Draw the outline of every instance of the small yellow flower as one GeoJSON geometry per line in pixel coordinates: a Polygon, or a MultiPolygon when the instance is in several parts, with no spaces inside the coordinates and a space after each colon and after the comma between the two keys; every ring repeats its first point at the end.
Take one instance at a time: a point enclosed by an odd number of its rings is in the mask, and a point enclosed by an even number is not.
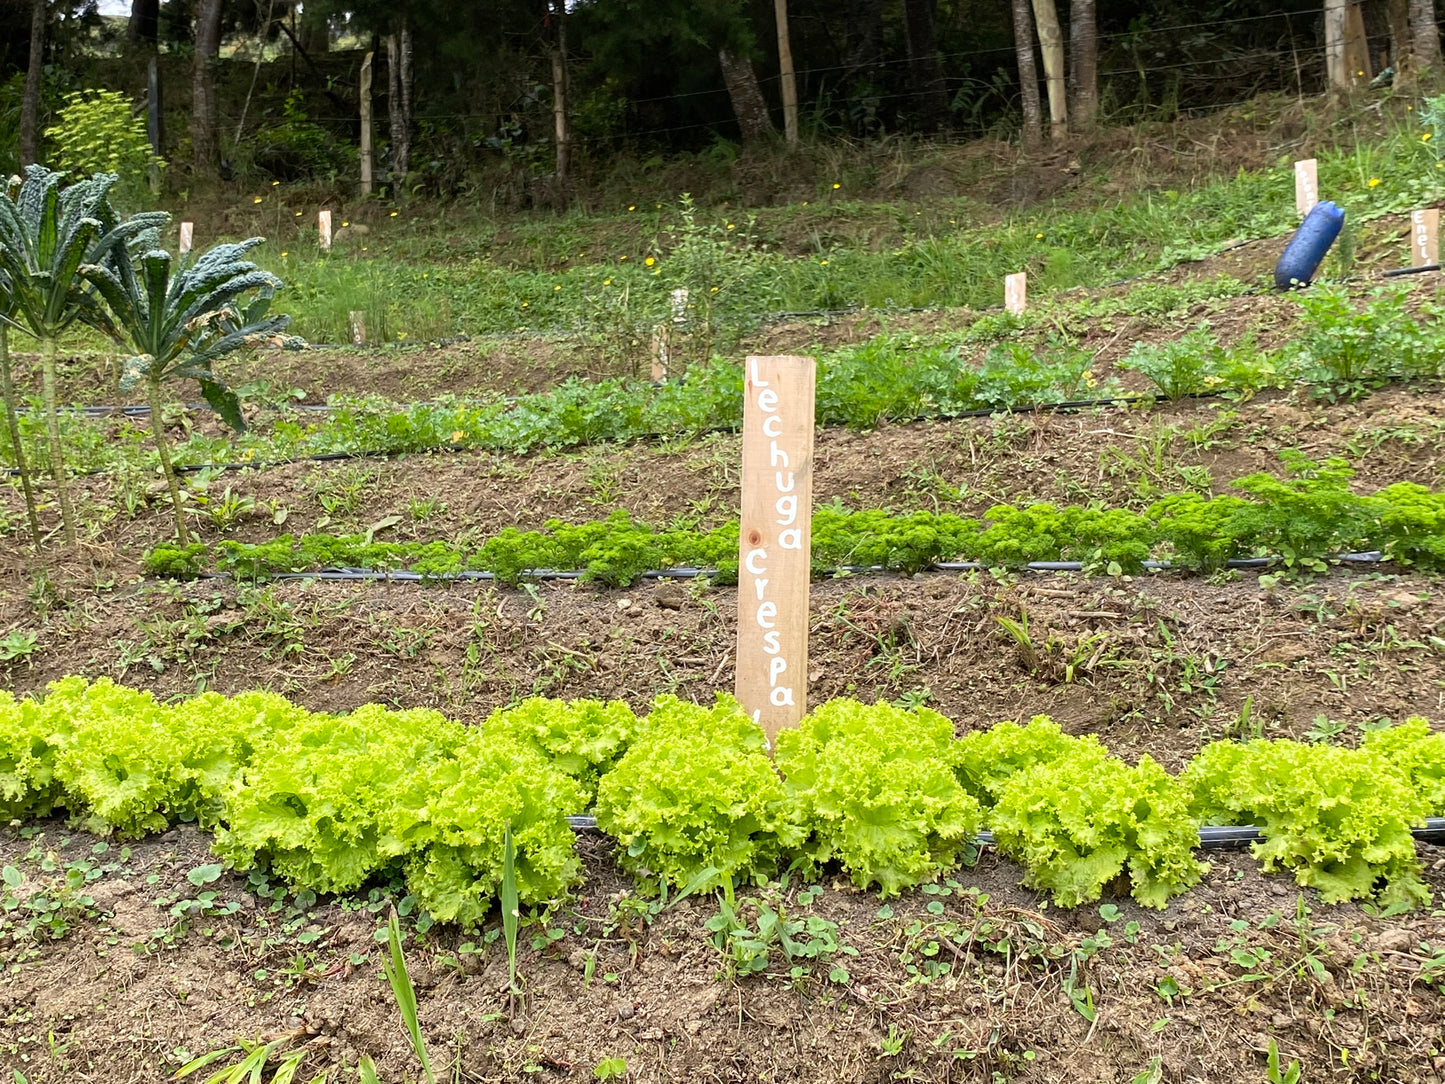
{"type": "Polygon", "coordinates": [[[529,302],[524,300],[520,306],[524,308],[529,307],[529,302]]]}
{"type": "Polygon", "coordinates": [[[710,292],[715,293],[717,293],[719,288],[715,286],[714,286],[710,288],[710,292]]]}
{"type": "Polygon", "coordinates": [[[259,204],[263,202],[263,197],[259,196],[253,198],[253,204],[259,204]]]}
{"type": "Polygon", "coordinates": [[[302,211],[296,211],[294,214],[295,217],[301,217],[303,213],[302,211]]]}
{"type": "Polygon", "coordinates": [[[282,251],[280,254],[282,258],[286,258],[289,254],[288,251],[282,251]]]}
{"type": "Polygon", "coordinates": [[[280,185],[280,181],[278,180],[274,180],[271,182],[273,187],[279,186],[280,185]]]}
{"type": "Polygon", "coordinates": [[[657,262],[654,257],[648,256],[644,262],[646,266],[651,267],[657,262]]]}
{"type": "Polygon", "coordinates": [[[349,225],[349,221],[343,220],[342,224],[341,222],[342,227],[348,227],[349,225]]]}
{"type": "Polygon", "coordinates": [[[727,230],[731,230],[735,229],[735,225],[732,223],[727,223],[726,228],[727,230]]]}
{"type": "Polygon", "coordinates": [[[1045,234],[1039,231],[1036,235],[1036,239],[1044,239],[1045,234]]]}
{"type": "Polygon", "coordinates": [[[422,276],[424,279],[429,277],[429,272],[423,272],[422,276]]]}
{"type": "Polygon", "coordinates": [[[458,443],[464,439],[465,439],[465,433],[459,430],[452,433],[450,439],[452,443],[458,443]]]}
{"type": "Polygon", "coordinates": [[[554,292],[562,290],[560,285],[554,285],[554,292]]]}
{"type": "Polygon", "coordinates": [[[820,265],[825,266],[829,265],[829,260],[825,258],[820,260],[820,265]]]}
{"type": "Polygon", "coordinates": [[[368,250],[367,246],[362,246],[361,251],[366,252],[364,251],[368,251],[368,250]]]}
{"type": "Polygon", "coordinates": [[[408,337],[404,331],[398,331],[397,336],[399,340],[404,340],[408,337]]]}
{"type": "Polygon", "coordinates": [[[389,217],[398,217],[399,212],[394,210],[389,213],[389,217]]]}
{"type": "Polygon", "coordinates": [[[1372,188],[1377,186],[1381,183],[1380,179],[1376,177],[1372,177],[1367,182],[1368,186],[1372,188]]]}
{"type": "Polygon", "coordinates": [[[805,206],[809,206],[809,201],[804,201],[802,202],[802,206],[807,207],[805,206]]]}
{"type": "Polygon", "coordinates": [[[832,190],[837,190],[841,188],[841,184],[836,182],[832,184],[832,190]]]}
{"type": "Polygon", "coordinates": [[[663,207],[661,203],[657,203],[656,205],[655,203],[655,209],[659,210],[663,207]]]}
{"type": "Polygon", "coordinates": [[[609,278],[604,280],[603,285],[605,286],[609,286],[612,284],[612,280],[609,278]]]}
{"type": "Polygon", "coordinates": [[[627,208],[629,212],[637,210],[636,209],[636,205],[629,205],[628,208],[627,208]]]}
{"type": "Polygon", "coordinates": [[[625,261],[629,258],[628,257],[627,255],[623,255],[619,258],[620,260],[621,261],[625,261]]]}
{"type": "Polygon", "coordinates": [[[1420,137],[1422,142],[1429,142],[1432,137],[1432,133],[1426,132],[1420,137]]]}

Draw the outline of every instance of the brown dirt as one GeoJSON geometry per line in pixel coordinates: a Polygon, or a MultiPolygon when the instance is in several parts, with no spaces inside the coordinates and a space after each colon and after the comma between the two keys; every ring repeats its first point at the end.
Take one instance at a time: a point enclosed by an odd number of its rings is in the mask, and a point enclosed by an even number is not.
{"type": "MultiPolygon", "coordinates": [[[[1240,854],[1216,853],[1207,882],[1155,914],[1110,891],[1112,941],[1082,965],[1098,1017],[1087,1022],[1066,996],[1070,957],[1106,924],[1095,906],[1064,912],[1020,884],[1020,870],[988,853],[941,888],[888,902],[829,880],[815,902],[779,889],[790,912],[833,921],[850,953],[795,973],[777,955],[765,975],[730,977],[704,926],[716,905],[689,899],[643,923],[607,840],[584,834],[585,883],[523,932],[523,997],[511,1000],[495,918],[484,934],[432,928],[407,946],[433,1062],[463,1081],[590,1080],[603,1058],[625,1057],[630,1080],[1231,1082],[1263,1079],[1270,1040],[1313,1081],[1439,1081],[1445,1016],[1438,974],[1445,910],[1386,915],[1369,906],[1328,906],[1240,854]],[[1246,971],[1235,950],[1269,957],[1246,971]],[[561,937],[526,945],[546,925],[561,937]]],[[[1206,578],[948,575],[843,577],[813,586],[809,696],[926,701],[967,729],[1044,712],[1132,759],[1146,752],[1173,768],[1219,736],[1334,736],[1346,744],[1380,716],[1445,718],[1445,599],[1437,579],[1382,567],[1272,584],[1251,573],[1206,578]],[[1034,657],[1007,636],[995,618],[1028,616],[1034,657]]],[[[737,592],[697,582],[644,583],[622,592],[554,582],[526,591],[480,585],[147,583],[138,579],[139,555],[170,531],[157,485],[97,477],[78,485],[88,536],[75,557],[0,550],[0,634],[34,633],[38,650],[0,665],[0,684],[24,693],[65,674],[107,675],[166,697],[268,687],[316,710],[345,711],[367,702],[436,707],[471,723],[523,695],[620,697],[641,710],[661,691],[704,702],[730,685],[737,592]]],[[[102,840],[57,822],[0,828],[0,862],[26,874],[13,900],[54,899],[69,927],[60,938],[0,934],[0,1065],[33,1081],[158,1082],[191,1056],[261,1037],[308,1051],[300,1080],[374,1056],[387,1082],[417,1077],[374,936],[397,884],[383,880],[359,898],[272,900],[270,885],[227,872],[204,908],[188,873],[211,861],[205,838],[186,827],[141,841],[102,840]]],[[[1351,458],[1363,489],[1401,480],[1445,485],[1445,413],[1436,388],[1394,386],[1357,403],[1326,405],[1294,392],[1130,410],[960,420],[819,433],[815,488],[820,502],[981,512],[994,502],[1042,499],[1139,504],[1186,484],[1216,493],[1248,471],[1277,469],[1281,448],[1351,458]]],[[[293,466],[192,481],[214,510],[226,486],[251,508],[195,519],[201,537],[258,540],[285,530],[359,530],[398,514],[378,538],[456,538],[627,509],[646,521],[715,524],[736,514],[737,437],[721,436],[523,458],[470,454],[293,466]]],[[[318,351],[267,369],[278,391],[295,380],[312,399],[340,391],[406,396],[540,388],[568,374],[597,375],[568,345],[523,341],[389,352],[318,351]]],[[[1158,318],[1118,317],[1078,325],[1105,372],[1131,342],[1170,335],[1206,316],[1224,338],[1281,336],[1281,300],[1265,296],[1158,318]]],[[[771,328],[749,346],[778,351],[859,341],[883,325],[868,315],[771,328]]],[[[1254,275],[1271,253],[1245,247],[1193,273],[1254,275]]],[[[964,313],[889,318],[887,326],[929,331],[961,326],[964,313]]],[[[1445,889],[1445,850],[1420,844],[1429,882],[1445,889]]],[[[18,496],[4,488],[5,515],[19,523],[18,496]]]]}

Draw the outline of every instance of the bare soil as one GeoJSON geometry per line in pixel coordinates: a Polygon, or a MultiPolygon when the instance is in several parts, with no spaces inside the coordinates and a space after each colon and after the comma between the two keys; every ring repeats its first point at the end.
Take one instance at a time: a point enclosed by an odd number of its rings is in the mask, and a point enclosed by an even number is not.
{"type": "MultiPolygon", "coordinates": [[[[1439,1081],[1445,1068],[1445,1006],[1441,994],[1445,909],[1386,915],[1368,905],[1327,906],[1283,875],[1263,876],[1247,853],[1215,852],[1206,882],[1159,913],[1140,910],[1114,885],[1099,907],[1060,910],[1020,883],[1022,871],[988,852],[943,884],[887,902],[830,879],[817,900],[799,900],[797,885],[775,890],[789,912],[828,919],[851,952],[735,977],[704,927],[716,904],[691,898],[650,918],[603,836],[581,835],[586,881],[523,931],[521,997],[511,997],[495,917],[483,931],[430,928],[407,943],[424,1032],[440,1075],[465,1081],[592,1080],[605,1058],[624,1058],[632,1081],[1262,1081],[1271,1041],[1313,1081],[1439,1081]]],[[[940,574],[836,577],[813,586],[809,695],[929,703],[966,730],[1043,713],[1133,759],[1146,753],[1175,769],[1211,739],[1257,735],[1356,741],[1364,724],[1416,714],[1445,721],[1445,598],[1438,579],[1383,566],[1275,582],[1247,572],[1211,577],[940,574]],[[996,619],[1028,616],[1034,653],[1023,651],[996,619]]],[[[164,697],[268,687],[317,710],[344,711],[368,702],[435,707],[471,723],[524,695],[618,697],[643,710],[662,691],[703,702],[730,686],[737,592],[700,581],[646,581],[621,592],[556,581],[522,591],[488,585],[155,583],[139,576],[141,554],[172,530],[158,482],[99,476],[77,482],[86,538],[72,555],[30,554],[13,533],[0,554],[0,635],[35,635],[37,648],[0,664],[0,683],[24,693],[66,674],[112,677],[164,697]]],[[[225,872],[204,901],[193,873],[211,861],[206,838],[185,827],[145,840],[103,839],[53,820],[0,828],[0,862],[23,873],[12,932],[0,945],[0,1065],[33,1081],[158,1082],[193,1055],[260,1039],[307,1051],[299,1080],[375,1058],[385,1081],[420,1074],[384,979],[377,930],[399,885],[384,879],[352,899],[277,898],[266,881],[225,872]],[[26,900],[55,902],[49,927],[25,932],[26,900]]],[[[1324,404],[1303,391],[1135,409],[963,419],[819,433],[815,489],[820,502],[979,514],[998,501],[1104,501],[1138,507],[1181,486],[1217,493],[1252,470],[1278,470],[1281,449],[1349,458],[1363,490],[1402,480],[1445,485],[1445,410],[1436,386],[1393,386],[1356,403],[1324,404]]],[[[525,457],[463,454],[301,464],[192,481],[199,537],[261,540],[279,532],[377,530],[378,539],[483,537],[505,526],[597,518],[621,507],[649,522],[711,526],[737,514],[737,437],[722,435],[525,457]]],[[[599,375],[564,345],[517,344],[309,353],[275,377],[315,400],[340,391],[395,396],[539,389],[566,375],[599,375]]],[[[1280,335],[1281,299],[1263,296],[1160,318],[1122,317],[1079,327],[1105,373],[1134,340],[1171,336],[1207,317],[1224,337],[1280,335]]],[[[747,346],[766,352],[859,341],[885,326],[875,314],[772,327],[747,346]]],[[[1445,850],[1420,844],[1428,881],[1445,889],[1445,850]]],[[[917,314],[888,327],[948,328],[965,314],[917,314]]],[[[1227,256],[1252,275],[1272,255],[1244,248],[1227,256]]],[[[5,515],[21,523],[18,493],[4,488],[5,515]]]]}

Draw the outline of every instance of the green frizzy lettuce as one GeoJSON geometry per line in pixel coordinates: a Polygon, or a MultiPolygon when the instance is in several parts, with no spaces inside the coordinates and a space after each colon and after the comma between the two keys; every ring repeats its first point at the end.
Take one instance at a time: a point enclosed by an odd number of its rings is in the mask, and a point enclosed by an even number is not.
{"type": "Polygon", "coordinates": [[[981,825],[980,803],[959,784],[952,767],[952,723],[932,711],[906,712],[887,704],[866,705],[852,700],[834,700],[814,710],[796,730],[785,730],[778,736],[776,762],[801,821],[811,831],[799,851],[814,867],[837,860],[859,888],[876,884],[885,898],[955,867],[981,825]]]}
{"type": "Polygon", "coordinates": [[[689,704],[669,695],[658,698],[639,735],[614,769],[600,780],[596,809],[598,827],[622,844],[621,861],[629,869],[661,875],[675,885],[683,886],[712,869],[715,877],[762,881],[774,875],[784,850],[801,842],[804,832],[766,752],[762,733],[731,698],[722,695],[711,709],[689,704]]]}
{"type": "Polygon", "coordinates": [[[1265,838],[1252,849],[1266,871],[1281,867],[1293,872],[1299,884],[1316,888],[1326,902],[1375,897],[1386,904],[1427,902],[1430,893],[1423,882],[1411,827],[1423,821],[1430,807],[1396,765],[1370,749],[1348,750],[1327,745],[1263,739],[1241,744],[1218,742],[1206,746],[1190,763],[1180,778],[1191,793],[1191,811],[1197,819],[1210,824],[1255,824],[1263,830],[1265,838]]]}

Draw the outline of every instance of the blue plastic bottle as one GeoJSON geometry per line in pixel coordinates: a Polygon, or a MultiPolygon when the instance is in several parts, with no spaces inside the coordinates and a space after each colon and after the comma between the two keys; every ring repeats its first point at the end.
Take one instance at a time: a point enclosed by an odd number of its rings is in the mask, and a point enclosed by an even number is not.
{"type": "Polygon", "coordinates": [[[1280,257],[1275,270],[1275,282],[1279,288],[1286,289],[1308,285],[1342,229],[1345,213],[1330,200],[1315,204],[1280,257]]]}

